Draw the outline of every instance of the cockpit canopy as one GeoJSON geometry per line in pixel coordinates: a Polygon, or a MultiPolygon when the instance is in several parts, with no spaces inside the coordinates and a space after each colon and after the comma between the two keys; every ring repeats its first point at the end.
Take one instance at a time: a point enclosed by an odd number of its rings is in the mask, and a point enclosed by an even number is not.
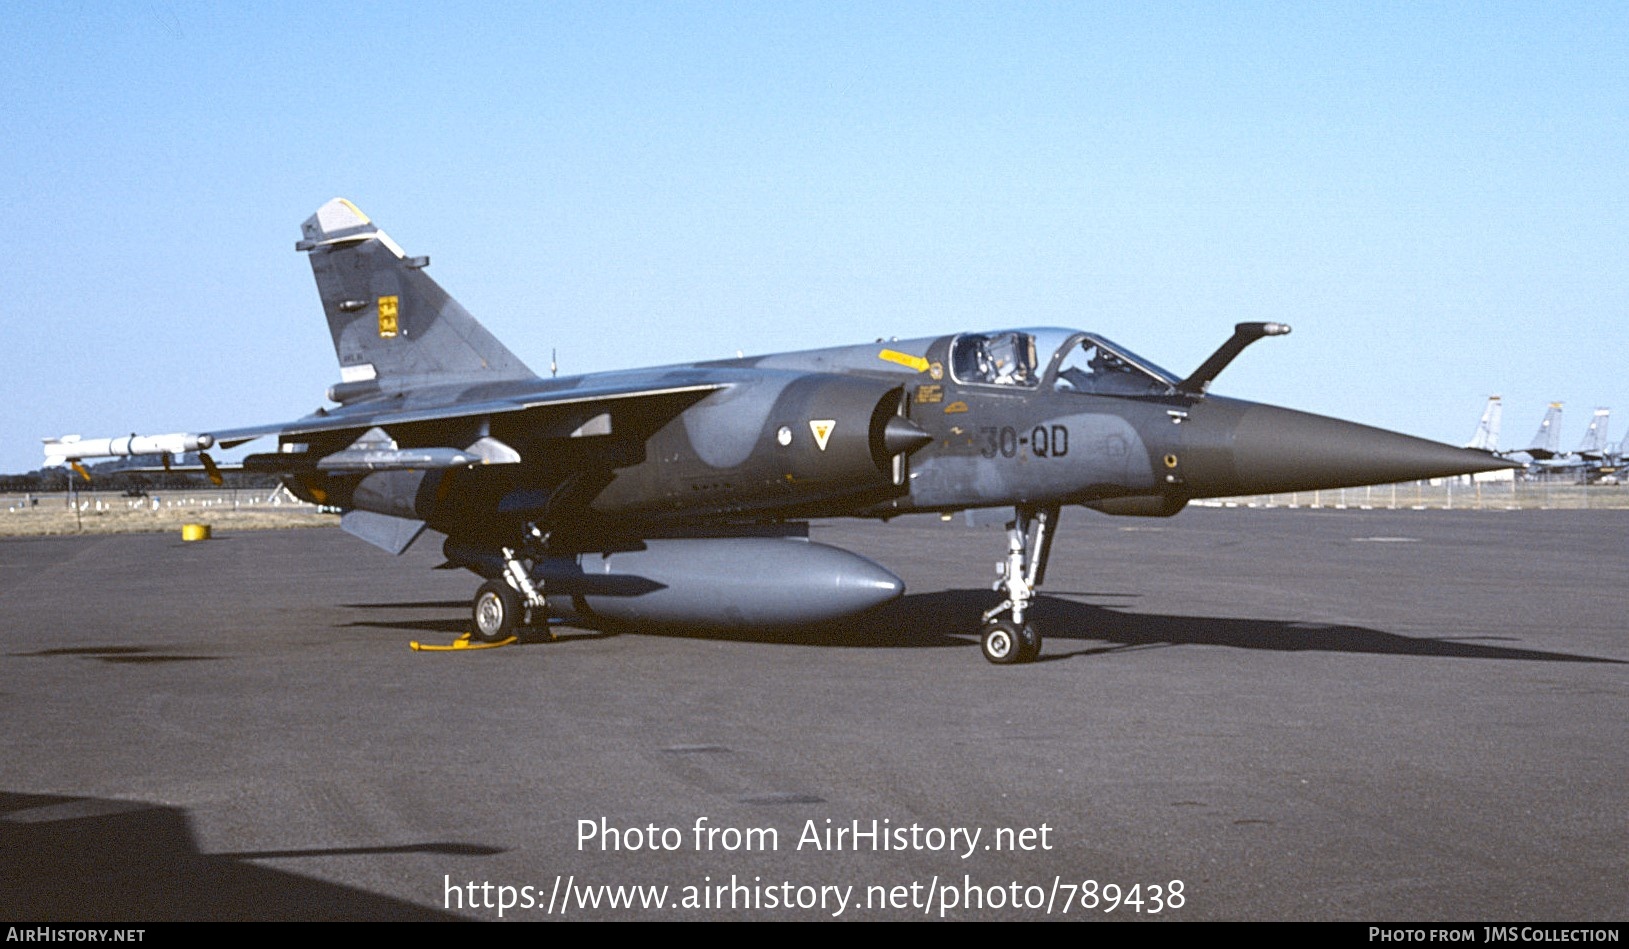
{"type": "Polygon", "coordinates": [[[1034,389],[1046,384],[1060,391],[1110,395],[1165,395],[1175,391],[1180,379],[1168,371],[1095,334],[1071,330],[1044,328],[961,334],[951,342],[950,353],[952,377],[959,383],[1034,389]]]}
{"type": "Polygon", "coordinates": [[[1040,376],[1035,335],[1022,331],[1002,331],[988,334],[967,333],[960,335],[951,344],[950,355],[953,377],[963,383],[1033,387],[1038,384],[1040,376]]]}

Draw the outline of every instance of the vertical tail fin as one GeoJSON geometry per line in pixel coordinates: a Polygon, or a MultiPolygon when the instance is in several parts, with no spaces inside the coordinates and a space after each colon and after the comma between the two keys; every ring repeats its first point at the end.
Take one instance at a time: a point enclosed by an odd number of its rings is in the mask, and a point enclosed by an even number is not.
{"type": "Polygon", "coordinates": [[[442,383],[493,381],[534,378],[534,374],[425,272],[428,257],[410,257],[351,202],[335,197],[304,222],[297,249],[308,253],[342,373],[342,383],[330,390],[330,397],[341,403],[380,393],[442,383]]]}
{"type": "Polygon", "coordinates": [[[1502,401],[1499,395],[1490,396],[1474,437],[1466,447],[1497,453],[1502,416],[1502,401]]]}
{"type": "Polygon", "coordinates": [[[1584,455],[1590,455],[1598,457],[1604,454],[1607,446],[1610,409],[1604,408],[1597,408],[1587,429],[1583,440],[1577,450],[1577,454],[1584,455]]]}
{"type": "Polygon", "coordinates": [[[1542,459],[1554,457],[1560,454],[1560,426],[1562,411],[1562,403],[1552,401],[1533,439],[1533,445],[1526,450],[1534,457],[1542,459]]]}

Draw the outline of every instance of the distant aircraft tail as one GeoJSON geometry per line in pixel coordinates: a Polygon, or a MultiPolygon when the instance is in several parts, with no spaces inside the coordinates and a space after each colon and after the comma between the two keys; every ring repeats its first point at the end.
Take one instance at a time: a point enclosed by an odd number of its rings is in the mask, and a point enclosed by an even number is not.
{"type": "Polygon", "coordinates": [[[1465,447],[1497,453],[1502,415],[1502,403],[1500,395],[1489,396],[1489,398],[1475,435],[1465,447]]]}
{"type": "Polygon", "coordinates": [[[1584,438],[1577,450],[1577,454],[1597,458],[1603,457],[1607,451],[1610,408],[1597,408],[1588,427],[1584,438]]]}
{"type": "Polygon", "coordinates": [[[1560,427],[1562,411],[1562,402],[1551,402],[1549,407],[1534,438],[1531,446],[1525,450],[1535,458],[1542,459],[1553,458],[1560,454],[1560,427]]]}
{"type": "Polygon", "coordinates": [[[535,378],[534,374],[425,272],[429,257],[410,257],[350,201],[335,197],[304,222],[297,249],[308,253],[340,365],[342,381],[328,391],[331,399],[344,403],[383,393],[437,384],[535,378]]]}

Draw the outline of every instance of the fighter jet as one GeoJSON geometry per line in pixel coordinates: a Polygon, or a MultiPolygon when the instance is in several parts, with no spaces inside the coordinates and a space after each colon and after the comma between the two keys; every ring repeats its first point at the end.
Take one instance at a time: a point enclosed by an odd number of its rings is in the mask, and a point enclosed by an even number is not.
{"type": "Polygon", "coordinates": [[[1551,474],[1572,475],[1585,484],[1616,473],[1622,461],[1613,455],[1608,448],[1610,408],[1597,408],[1577,449],[1570,453],[1537,460],[1534,465],[1551,474]]]}
{"type": "MultiPolygon", "coordinates": [[[[1560,450],[1560,431],[1563,403],[1551,402],[1529,448],[1500,453],[1495,446],[1481,446],[1482,428],[1470,447],[1487,449],[1524,468],[1524,477],[1532,479],[1574,479],[1580,482],[1590,482],[1616,474],[1622,463],[1621,454],[1610,451],[1608,443],[1610,408],[1596,408],[1578,449],[1565,453],[1560,450]]],[[[1488,415],[1484,413],[1483,424],[1485,429],[1488,415]]]]}
{"type": "Polygon", "coordinates": [[[428,258],[409,256],[351,202],[334,198],[304,222],[297,250],[309,255],[341,372],[325,407],[294,421],[142,438],[46,440],[51,462],[155,451],[207,451],[274,435],[277,450],[245,457],[244,469],[278,474],[294,495],[343,510],[342,529],[397,555],[430,530],[440,534],[446,561],[483,579],[472,601],[473,636],[494,642],[550,620],[597,624],[734,627],[821,623],[869,609],[902,595],[903,583],[887,569],[853,553],[807,540],[810,519],[994,510],[1009,512],[998,602],[976,619],[985,658],[998,665],[1034,660],[1043,641],[1029,614],[1042,585],[1062,510],[1080,505],[1113,516],[1171,517],[1192,499],[1397,482],[1507,467],[1500,458],[1336,419],[1211,395],[1211,382],[1247,345],[1290,330],[1277,323],[1245,323],[1195,371],[1182,377],[1095,333],[1059,328],[1000,329],[573,377],[540,378],[427,275],[428,258]]]}

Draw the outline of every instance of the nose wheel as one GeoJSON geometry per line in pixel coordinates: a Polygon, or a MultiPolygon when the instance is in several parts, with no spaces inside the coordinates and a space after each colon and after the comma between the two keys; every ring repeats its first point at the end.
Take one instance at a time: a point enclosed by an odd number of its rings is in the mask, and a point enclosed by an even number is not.
{"type": "Polygon", "coordinates": [[[1003,602],[983,615],[981,648],[985,658],[993,664],[1014,664],[1034,661],[1041,653],[1042,637],[1034,624],[1024,618],[1044,580],[1046,566],[1061,507],[1055,505],[1037,509],[1024,507],[1015,507],[1013,521],[1008,524],[1009,546],[1007,557],[1001,565],[1002,578],[994,588],[1006,594],[1003,602]]]}
{"type": "Polygon", "coordinates": [[[981,637],[981,648],[985,658],[991,663],[1001,665],[1023,663],[1033,661],[1039,654],[1041,647],[1041,637],[1034,624],[1020,624],[1010,620],[998,620],[986,624],[981,637]]]}

